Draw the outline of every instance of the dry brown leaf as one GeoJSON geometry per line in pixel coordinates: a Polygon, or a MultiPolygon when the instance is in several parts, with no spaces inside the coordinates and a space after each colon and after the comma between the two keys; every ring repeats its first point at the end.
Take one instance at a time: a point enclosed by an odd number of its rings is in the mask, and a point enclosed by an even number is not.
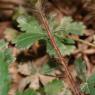
{"type": "Polygon", "coordinates": [[[18,65],[18,72],[23,75],[31,75],[32,71],[32,66],[31,62],[27,62],[29,63],[23,64],[18,65]]]}
{"type": "Polygon", "coordinates": [[[14,40],[19,33],[17,30],[10,27],[9,27],[5,29],[4,33],[4,37],[6,40],[10,42],[10,41],[14,40]]]}
{"type": "Polygon", "coordinates": [[[56,78],[54,77],[49,76],[39,75],[39,78],[42,84],[45,85],[49,82],[50,82],[54,79],[56,78]]]}
{"type": "Polygon", "coordinates": [[[18,90],[21,91],[23,91],[28,84],[30,83],[31,79],[30,75],[29,77],[23,78],[19,84],[18,90]]]}
{"type": "Polygon", "coordinates": [[[39,89],[40,86],[39,81],[39,74],[35,74],[37,75],[31,76],[31,82],[29,87],[35,90],[39,89]]]}
{"type": "Polygon", "coordinates": [[[42,65],[47,63],[49,59],[49,56],[47,55],[44,56],[36,60],[32,61],[32,64],[38,67],[41,67],[42,65]]]}

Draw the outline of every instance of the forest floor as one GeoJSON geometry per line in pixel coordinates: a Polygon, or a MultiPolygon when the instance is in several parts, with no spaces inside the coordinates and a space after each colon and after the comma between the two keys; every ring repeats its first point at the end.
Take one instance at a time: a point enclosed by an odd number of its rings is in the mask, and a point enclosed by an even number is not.
{"type": "MultiPolygon", "coordinates": [[[[42,14],[42,18],[37,14],[33,11],[33,8],[31,4],[25,2],[25,0],[0,0],[0,46],[0,52],[4,51],[4,55],[6,53],[4,45],[4,43],[7,43],[8,47],[7,48],[12,50],[12,56],[14,57],[14,61],[10,64],[8,66],[8,71],[11,78],[11,83],[10,88],[7,93],[7,88],[5,88],[5,93],[3,89],[0,94],[1,95],[95,95],[95,1],[93,0],[48,0],[44,1],[43,7],[44,13],[46,17],[45,18],[42,14]],[[20,49],[17,47],[24,47],[28,45],[29,45],[29,41],[24,42],[15,44],[15,43],[11,41],[18,35],[22,35],[24,30],[29,31],[27,30],[36,31],[34,30],[40,31],[39,27],[41,25],[43,29],[48,33],[53,31],[48,31],[51,29],[51,25],[54,25],[53,20],[51,21],[52,23],[47,24],[47,20],[49,23],[48,16],[53,17],[57,23],[59,25],[65,17],[69,17],[72,19],[65,21],[64,30],[66,26],[70,20],[71,25],[73,21],[77,24],[75,26],[75,24],[70,27],[70,33],[69,34],[65,36],[69,39],[65,39],[63,43],[67,45],[69,44],[69,45],[73,44],[72,48],[65,47],[68,49],[63,49],[63,53],[58,46],[56,50],[57,44],[57,40],[55,44],[54,45],[54,41],[52,41],[53,37],[54,36],[48,35],[48,36],[57,56],[51,56],[51,51],[48,52],[47,45],[42,45],[44,44],[34,40],[32,40],[36,43],[31,42],[34,43],[27,49],[20,49]],[[21,23],[20,20],[17,23],[17,18],[22,15],[27,13],[31,16],[35,16],[40,23],[41,24],[37,26],[35,21],[31,23],[29,22],[32,28],[29,27],[28,26],[28,22],[23,22],[27,20],[25,19],[20,19],[23,20],[21,23]],[[83,28],[83,34],[81,35],[80,31],[78,31],[78,26],[77,22],[81,22],[83,26],[84,27],[85,26],[86,28],[83,28]],[[22,94],[17,93],[17,91],[24,91],[29,88],[31,88],[34,90],[31,92],[27,93],[27,91],[22,94]],[[42,68],[43,64],[48,63],[49,60],[50,62],[50,67],[48,66],[42,68]],[[79,32],[80,33],[75,33],[71,32],[71,31],[75,30],[79,32]],[[47,69],[51,71],[49,73],[45,73],[47,69]],[[57,67],[51,65],[54,64],[58,63],[57,67]],[[32,27],[35,27],[31,25],[36,25],[36,28],[36,29],[32,27]],[[57,80],[63,80],[62,83],[57,80]],[[64,83],[64,87],[60,84],[64,83]],[[5,41],[2,45],[2,40],[5,41]],[[48,29],[48,26],[50,26],[50,29],[48,29]],[[20,27],[17,26],[19,25],[20,27]]],[[[2,63],[2,58],[0,53],[0,62],[1,69],[0,67],[0,72],[3,72],[1,68],[3,67],[1,63],[2,63]]],[[[10,58],[11,53],[7,58],[11,63],[10,58]]],[[[23,40],[20,37],[16,41],[23,40]]],[[[26,31],[26,35],[25,38],[29,36],[26,31]]],[[[39,40],[37,39],[41,36],[36,37],[35,35],[35,39],[39,40]]],[[[34,4],[37,0],[34,0],[33,4],[34,4]]],[[[80,28],[82,28],[81,23],[79,27],[80,28]]],[[[4,76],[1,73],[0,77],[4,76]]],[[[2,77],[0,81],[2,81],[2,77]]],[[[38,35],[40,34],[35,34],[38,35]]]]}

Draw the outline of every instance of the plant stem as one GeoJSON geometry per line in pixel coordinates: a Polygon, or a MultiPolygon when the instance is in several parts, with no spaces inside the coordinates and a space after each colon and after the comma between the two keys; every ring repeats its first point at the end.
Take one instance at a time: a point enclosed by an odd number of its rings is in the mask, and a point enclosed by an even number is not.
{"type": "Polygon", "coordinates": [[[78,87],[77,88],[74,80],[70,72],[69,71],[69,70],[63,57],[60,51],[60,50],[57,45],[55,39],[52,35],[48,22],[48,21],[45,16],[43,12],[44,11],[37,9],[39,10],[39,14],[43,25],[51,42],[52,46],[54,47],[55,51],[59,58],[60,63],[62,64],[65,70],[65,72],[70,83],[72,88],[71,88],[74,94],[75,95],[81,95],[81,94],[78,87]]]}

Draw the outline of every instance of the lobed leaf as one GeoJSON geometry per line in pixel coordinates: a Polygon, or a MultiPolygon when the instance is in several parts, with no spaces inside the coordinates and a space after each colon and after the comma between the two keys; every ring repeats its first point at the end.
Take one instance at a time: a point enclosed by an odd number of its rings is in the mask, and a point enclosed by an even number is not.
{"type": "Polygon", "coordinates": [[[95,73],[93,74],[88,78],[87,82],[91,85],[95,85],[95,73]]]}
{"type": "Polygon", "coordinates": [[[43,65],[40,72],[41,72],[41,74],[45,75],[43,74],[47,75],[52,74],[52,71],[56,70],[59,66],[60,65],[56,63],[58,62],[55,63],[51,61],[47,62],[49,63],[43,65]]]}
{"type": "Polygon", "coordinates": [[[95,73],[91,75],[86,81],[86,82],[81,85],[81,91],[87,94],[91,95],[95,95],[95,73]]]}
{"type": "Polygon", "coordinates": [[[14,41],[14,42],[18,48],[27,48],[31,46],[34,42],[43,38],[44,36],[45,38],[45,32],[44,34],[43,30],[36,19],[34,17],[30,16],[19,16],[17,20],[18,24],[19,24],[18,27],[20,27],[21,31],[24,31],[26,33],[23,33],[17,37],[14,41]]]}
{"type": "Polygon", "coordinates": [[[83,58],[79,58],[77,59],[76,59],[74,63],[76,72],[77,72],[77,77],[79,77],[82,81],[86,81],[86,66],[83,60],[81,59],[83,58]]]}
{"type": "Polygon", "coordinates": [[[83,32],[85,28],[84,24],[81,22],[74,22],[72,18],[70,17],[64,17],[61,21],[60,25],[55,29],[55,32],[63,32],[63,36],[65,34],[69,34],[82,35],[85,33],[83,32]]]}
{"type": "MultiPolygon", "coordinates": [[[[59,48],[63,56],[64,55],[71,55],[69,54],[73,53],[74,49],[75,51],[75,46],[73,45],[68,45],[70,44],[67,45],[63,43],[60,39],[56,37],[56,41],[57,45],[59,48]]],[[[50,41],[48,39],[47,44],[47,52],[51,55],[57,56],[56,55],[56,54],[52,46],[51,45],[50,41]]]]}
{"type": "Polygon", "coordinates": [[[27,48],[31,46],[32,44],[40,39],[42,39],[44,35],[40,33],[24,33],[20,35],[14,40],[14,42],[16,45],[16,47],[21,48],[27,48]]]}
{"type": "Polygon", "coordinates": [[[30,16],[26,15],[28,16],[19,16],[17,19],[18,25],[19,23],[18,27],[20,27],[21,31],[23,31],[29,33],[42,33],[43,31],[37,20],[36,21],[35,17],[30,16]]]}
{"type": "Polygon", "coordinates": [[[44,90],[46,94],[47,95],[56,95],[62,91],[63,89],[63,82],[60,80],[55,80],[57,79],[54,80],[46,85],[44,88],[44,90]]]}

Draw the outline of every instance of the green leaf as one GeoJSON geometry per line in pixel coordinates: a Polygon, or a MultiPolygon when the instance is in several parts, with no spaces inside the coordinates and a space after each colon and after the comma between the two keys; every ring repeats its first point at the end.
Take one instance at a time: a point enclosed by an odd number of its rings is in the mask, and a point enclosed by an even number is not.
{"type": "MultiPolygon", "coordinates": [[[[60,39],[56,37],[56,43],[60,50],[63,56],[64,55],[71,55],[69,54],[73,53],[74,49],[75,51],[75,46],[73,45],[65,45],[60,39]]],[[[56,55],[55,50],[54,49],[51,45],[50,41],[48,39],[47,44],[47,52],[51,55],[57,56],[56,55]]]]}
{"type": "Polygon", "coordinates": [[[65,45],[63,44],[59,46],[60,52],[61,50],[62,55],[69,55],[73,53],[75,49],[75,46],[71,45],[65,45]]]}
{"type": "Polygon", "coordinates": [[[61,21],[60,25],[55,29],[55,32],[59,31],[57,32],[63,32],[63,36],[65,34],[69,34],[82,35],[85,33],[83,32],[85,28],[84,24],[81,22],[74,22],[72,18],[70,17],[64,17],[61,21]]]}
{"type": "Polygon", "coordinates": [[[41,70],[41,73],[44,74],[50,74],[53,69],[51,68],[50,67],[48,64],[44,64],[41,70]]]}
{"type": "Polygon", "coordinates": [[[9,64],[15,61],[15,57],[13,56],[11,48],[6,48],[8,49],[5,49],[1,51],[0,52],[0,60],[2,60],[6,63],[9,64]]]}
{"type": "Polygon", "coordinates": [[[85,94],[94,95],[95,95],[95,87],[94,87],[91,85],[87,83],[85,83],[81,85],[81,91],[85,93],[85,94]]]}
{"type": "Polygon", "coordinates": [[[8,44],[9,43],[5,42],[6,41],[2,39],[1,41],[0,39],[0,50],[5,49],[3,48],[7,48],[8,44]]]}
{"type": "Polygon", "coordinates": [[[49,83],[44,87],[44,92],[45,90],[46,95],[56,95],[62,91],[63,89],[63,82],[60,80],[53,80],[53,81],[49,83]]]}
{"type": "Polygon", "coordinates": [[[44,36],[44,35],[40,33],[34,33],[36,32],[32,33],[24,33],[18,36],[14,41],[14,42],[16,45],[16,47],[21,48],[28,48],[35,42],[43,38],[44,36]]]}
{"type": "Polygon", "coordinates": [[[75,63],[75,67],[77,74],[77,75],[82,81],[86,81],[86,65],[83,60],[82,58],[78,58],[77,60],[76,58],[74,65],[75,63]]]}
{"type": "Polygon", "coordinates": [[[70,45],[74,45],[75,43],[75,41],[71,39],[68,38],[64,38],[63,41],[64,44],[70,45]]]}
{"type": "Polygon", "coordinates": [[[83,32],[85,28],[85,27],[82,22],[73,22],[70,26],[69,24],[66,30],[68,34],[70,33],[78,35],[83,35],[84,33],[83,32]]]}
{"type": "Polygon", "coordinates": [[[95,73],[91,75],[86,81],[86,82],[81,85],[81,91],[87,94],[94,95],[95,95],[95,73]]]}
{"type": "Polygon", "coordinates": [[[90,85],[94,85],[95,87],[95,73],[93,74],[89,77],[87,81],[90,85]]]}
{"type": "Polygon", "coordinates": [[[52,57],[52,55],[56,55],[55,51],[52,45],[51,44],[49,39],[45,40],[47,41],[47,51],[52,57]]]}
{"type": "Polygon", "coordinates": [[[44,74],[43,75],[45,74],[46,75],[52,74],[52,71],[56,70],[59,66],[60,65],[56,62],[49,61],[48,63],[43,65],[40,72],[42,73],[40,74],[44,74]]]}
{"type": "Polygon", "coordinates": [[[17,92],[16,95],[37,95],[37,91],[36,93],[35,91],[31,89],[28,89],[23,92],[17,92]]]}
{"type": "Polygon", "coordinates": [[[56,15],[52,14],[54,15],[50,14],[48,17],[49,24],[52,32],[54,32],[55,29],[58,25],[58,21],[56,21],[55,17],[56,19],[56,15]]]}
{"type": "Polygon", "coordinates": [[[5,49],[4,54],[4,61],[8,64],[13,63],[15,61],[15,57],[13,56],[12,51],[10,48],[6,48],[8,49],[5,49]]]}
{"type": "MultiPolygon", "coordinates": [[[[59,25],[58,24],[54,24],[54,27],[52,23],[51,25],[51,30],[53,31],[52,34],[53,36],[54,34],[55,38],[58,48],[59,46],[60,51],[62,54],[63,55],[69,55],[73,53],[75,49],[76,48],[74,44],[75,44],[75,41],[71,39],[67,38],[66,39],[66,35],[72,34],[79,35],[83,35],[84,33],[83,32],[85,28],[86,27],[82,24],[84,23],[78,22],[74,22],[72,18],[70,17],[64,17],[61,21],[59,25]],[[55,28],[52,28],[53,27],[55,28]]],[[[56,54],[52,46],[51,45],[50,41],[48,39],[47,41],[47,52],[51,55],[57,56],[56,55],[56,54]]],[[[55,21],[52,21],[53,19],[51,21],[53,22],[55,21]]]]}
{"type": "Polygon", "coordinates": [[[38,22],[34,17],[30,16],[26,15],[28,16],[22,16],[18,17],[17,21],[19,24],[18,28],[19,26],[21,30],[25,32],[26,33],[23,33],[17,37],[14,41],[14,42],[18,48],[27,48],[31,46],[34,42],[38,40],[43,39],[43,37],[46,37],[45,31],[44,33],[41,27],[38,22]]]}
{"type": "Polygon", "coordinates": [[[37,20],[36,21],[35,17],[30,16],[26,15],[27,16],[19,16],[17,20],[18,24],[19,24],[18,27],[20,27],[21,31],[23,31],[29,33],[38,33],[43,32],[43,31],[37,20]]]}
{"type": "Polygon", "coordinates": [[[8,71],[8,65],[4,60],[4,53],[2,52],[0,52],[0,95],[8,95],[8,92],[10,88],[10,79],[8,71]]]}
{"type": "Polygon", "coordinates": [[[5,49],[1,51],[0,52],[0,95],[8,95],[8,92],[10,88],[11,83],[10,78],[8,71],[8,67],[10,62],[11,64],[14,60],[14,57],[12,55],[11,49],[7,49],[9,48],[5,49]]]}
{"type": "Polygon", "coordinates": [[[4,60],[4,56],[5,58],[4,53],[3,51],[0,51],[0,60],[4,60]]]}

